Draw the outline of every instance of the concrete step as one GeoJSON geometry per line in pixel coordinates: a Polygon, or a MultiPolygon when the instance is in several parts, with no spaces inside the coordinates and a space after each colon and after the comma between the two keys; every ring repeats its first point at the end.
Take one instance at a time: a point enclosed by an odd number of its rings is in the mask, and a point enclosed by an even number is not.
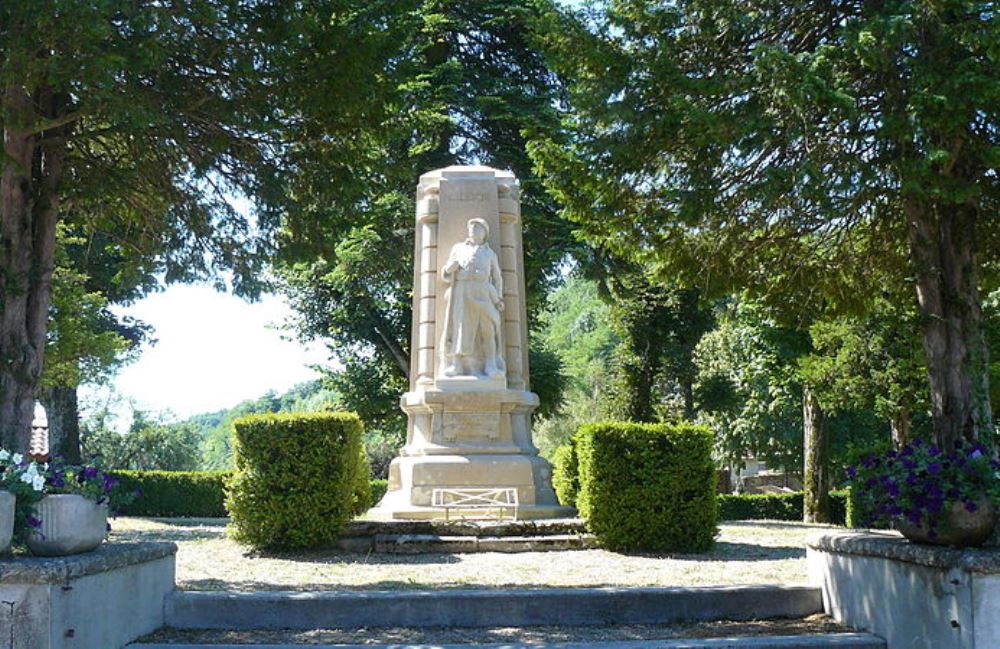
{"type": "Polygon", "coordinates": [[[597,546],[595,538],[587,532],[584,522],[579,519],[553,519],[549,520],[437,520],[391,521],[355,520],[347,524],[336,544],[341,551],[365,553],[375,552],[379,553],[490,552],[514,552],[579,549],[597,546]]]}
{"type": "Polygon", "coordinates": [[[166,626],[182,629],[290,629],[418,627],[472,627],[505,626],[663,624],[687,621],[799,618],[823,611],[820,588],[779,586],[716,586],[712,587],[507,589],[446,589],[431,591],[322,592],[255,592],[175,591],[166,602],[166,626]]]}
{"type": "MultiPolygon", "coordinates": [[[[582,642],[531,644],[450,644],[446,645],[408,644],[377,645],[365,644],[307,645],[312,649],[887,649],[884,641],[872,635],[860,633],[841,633],[843,634],[738,637],[726,638],[677,639],[598,642],[582,642]]],[[[127,649],[297,649],[306,645],[294,644],[220,645],[216,644],[131,644],[127,649]]]]}
{"type": "Polygon", "coordinates": [[[554,534],[538,536],[443,536],[432,534],[404,534],[400,535],[376,535],[373,551],[377,553],[405,554],[444,553],[499,552],[506,553],[575,550],[597,547],[597,538],[589,534],[554,534]]]}

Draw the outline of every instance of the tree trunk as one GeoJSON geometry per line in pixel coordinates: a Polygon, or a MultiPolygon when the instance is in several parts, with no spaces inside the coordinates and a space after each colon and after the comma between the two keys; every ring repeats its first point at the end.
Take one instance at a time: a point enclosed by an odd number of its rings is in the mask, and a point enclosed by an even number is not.
{"type": "Polygon", "coordinates": [[[890,420],[890,426],[892,442],[894,448],[899,449],[906,445],[909,441],[910,435],[910,413],[908,409],[904,408],[900,408],[890,420]]]}
{"type": "Polygon", "coordinates": [[[65,126],[39,133],[37,127],[38,118],[53,118],[63,115],[68,98],[43,89],[32,96],[19,83],[11,83],[0,95],[5,117],[3,134],[4,158],[0,175],[0,445],[25,454],[29,448],[35,395],[42,370],[45,350],[58,210],[57,189],[62,174],[65,152],[65,126]]]}
{"type": "Polygon", "coordinates": [[[684,418],[690,421],[694,421],[695,416],[694,392],[693,385],[693,379],[689,376],[684,376],[679,382],[680,390],[683,398],[684,410],[684,418]]]}
{"type": "Polygon", "coordinates": [[[991,436],[993,429],[988,387],[988,350],[982,333],[975,246],[977,211],[972,205],[933,205],[908,199],[904,204],[909,222],[911,261],[914,267],[917,295],[922,317],[923,345],[927,362],[934,432],[937,444],[951,450],[959,440],[974,440],[991,436]]]}
{"type": "Polygon", "coordinates": [[[40,394],[40,401],[46,410],[49,427],[49,448],[51,457],[60,456],[69,464],[79,464],[81,460],[80,443],[80,434],[77,387],[60,387],[43,389],[40,394]]]}
{"type": "Polygon", "coordinates": [[[804,521],[808,523],[831,523],[830,485],[828,463],[828,443],[825,416],[815,396],[807,386],[803,391],[804,464],[803,478],[804,486],[804,501],[803,505],[804,521]]]}
{"type": "Polygon", "coordinates": [[[9,116],[4,125],[4,159],[0,183],[0,446],[25,453],[30,442],[30,429],[34,411],[34,390],[41,371],[40,347],[45,343],[34,338],[28,326],[29,300],[34,252],[33,221],[34,207],[32,181],[33,161],[36,143],[29,127],[32,112],[31,99],[22,89],[12,85],[4,90],[1,100],[9,116]]]}

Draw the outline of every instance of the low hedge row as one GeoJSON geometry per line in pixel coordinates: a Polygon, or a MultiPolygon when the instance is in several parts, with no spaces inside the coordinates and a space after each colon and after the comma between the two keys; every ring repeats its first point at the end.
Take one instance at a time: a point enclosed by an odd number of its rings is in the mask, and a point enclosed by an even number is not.
{"type": "MultiPolygon", "coordinates": [[[[803,494],[799,492],[778,494],[722,494],[718,496],[721,520],[762,520],[801,521],[803,517],[803,494]]],[[[847,491],[835,491],[831,494],[831,523],[844,526],[847,522],[847,491]]]]}
{"type": "Polygon", "coordinates": [[[226,517],[224,485],[233,472],[130,471],[113,471],[113,475],[117,477],[125,491],[135,492],[137,497],[130,503],[119,508],[119,513],[124,515],[170,517],[226,517]]]}
{"type": "Polygon", "coordinates": [[[606,548],[613,550],[642,550],[666,552],[695,552],[707,550],[712,546],[717,530],[716,470],[712,457],[713,440],[710,429],[688,424],[642,424],[623,422],[608,422],[584,426],[575,435],[579,485],[576,504],[588,527],[606,548]]]}
{"type": "MultiPolygon", "coordinates": [[[[225,506],[225,483],[233,476],[233,471],[209,472],[167,471],[119,471],[110,472],[119,479],[125,490],[136,493],[136,499],[118,509],[118,514],[130,516],[219,518],[228,516],[225,506]]],[[[359,488],[358,509],[362,511],[379,502],[387,490],[387,479],[373,479],[369,481],[370,498],[365,498],[363,490],[359,488]]]]}

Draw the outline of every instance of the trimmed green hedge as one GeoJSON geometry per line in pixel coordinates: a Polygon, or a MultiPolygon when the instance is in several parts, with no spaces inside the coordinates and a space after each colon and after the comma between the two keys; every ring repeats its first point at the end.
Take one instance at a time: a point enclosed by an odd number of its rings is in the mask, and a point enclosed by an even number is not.
{"type": "MultiPolygon", "coordinates": [[[[803,521],[803,492],[778,494],[755,494],[719,495],[720,519],[728,521],[735,520],[760,520],[803,521]]],[[[847,491],[830,491],[832,524],[844,525],[846,520],[847,500],[847,491]]]]}
{"type": "Polygon", "coordinates": [[[231,517],[231,532],[234,539],[254,548],[281,549],[320,547],[335,541],[344,524],[362,507],[361,474],[367,469],[362,457],[362,422],[355,413],[310,413],[254,415],[238,419],[233,423],[233,450],[236,472],[227,487],[226,505],[231,517]]]}
{"type": "Polygon", "coordinates": [[[136,498],[130,503],[119,508],[119,513],[124,515],[170,517],[226,517],[224,488],[226,480],[232,476],[232,472],[129,471],[112,471],[120,481],[123,491],[138,492],[136,498]]]}
{"type": "Polygon", "coordinates": [[[721,520],[764,520],[801,521],[803,517],[803,496],[801,492],[783,494],[722,494],[718,496],[721,520]]]}
{"type": "Polygon", "coordinates": [[[687,424],[642,424],[619,422],[586,425],[575,434],[579,471],[578,507],[589,528],[607,548],[614,550],[641,550],[695,552],[710,549],[717,532],[718,508],[716,497],[716,471],[712,456],[713,437],[709,428],[687,424]]]}
{"type": "Polygon", "coordinates": [[[370,482],[371,495],[372,499],[372,506],[378,504],[384,496],[388,488],[388,479],[372,479],[370,482]]]}
{"type": "Polygon", "coordinates": [[[560,504],[569,507],[576,507],[579,488],[578,460],[575,445],[575,438],[571,437],[569,441],[555,450],[552,461],[553,469],[552,480],[554,489],[560,504]]]}

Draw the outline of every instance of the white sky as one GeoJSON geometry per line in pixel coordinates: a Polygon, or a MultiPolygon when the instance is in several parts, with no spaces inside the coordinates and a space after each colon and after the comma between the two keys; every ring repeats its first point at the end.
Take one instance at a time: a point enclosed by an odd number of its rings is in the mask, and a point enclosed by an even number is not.
{"type": "MultiPolygon", "coordinates": [[[[244,400],[258,397],[270,390],[282,392],[298,383],[319,377],[308,365],[329,365],[326,348],[319,344],[306,347],[286,339],[278,329],[289,318],[290,309],[278,296],[267,295],[260,302],[250,303],[205,285],[172,285],[162,292],[153,294],[131,306],[117,311],[135,317],[154,327],[155,346],[145,346],[139,359],[123,369],[114,381],[114,390],[143,410],[171,413],[178,418],[231,407],[244,400]]],[[[85,399],[101,393],[101,388],[87,388],[82,395],[85,399]]]]}

